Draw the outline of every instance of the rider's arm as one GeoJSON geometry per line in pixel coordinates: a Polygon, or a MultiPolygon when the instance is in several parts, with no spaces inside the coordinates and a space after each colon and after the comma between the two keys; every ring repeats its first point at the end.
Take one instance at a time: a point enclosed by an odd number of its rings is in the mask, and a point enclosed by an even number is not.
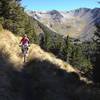
{"type": "Polygon", "coordinates": [[[22,44],[23,40],[23,38],[21,39],[19,44],[22,44]]]}
{"type": "Polygon", "coordinates": [[[30,43],[28,38],[27,37],[28,45],[30,43]]]}

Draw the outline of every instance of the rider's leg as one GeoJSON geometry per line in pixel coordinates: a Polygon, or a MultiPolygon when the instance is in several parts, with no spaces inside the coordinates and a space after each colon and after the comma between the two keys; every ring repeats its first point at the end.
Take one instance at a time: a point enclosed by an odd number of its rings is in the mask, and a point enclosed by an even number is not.
{"type": "Polygon", "coordinates": [[[22,46],[21,50],[23,54],[24,52],[24,50],[22,46]]]}

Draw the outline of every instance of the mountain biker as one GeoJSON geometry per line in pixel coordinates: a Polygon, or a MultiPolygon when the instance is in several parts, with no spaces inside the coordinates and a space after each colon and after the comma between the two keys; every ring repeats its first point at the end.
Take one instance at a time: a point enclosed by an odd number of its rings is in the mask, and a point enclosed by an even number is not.
{"type": "Polygon", "coordinates": [[[24,35],[20,41],[20,45],[22,46],[22,52],[24,52],[24,48],[26,48],[28,52],[29,41],[29,37],[28,39],[27,34],[24,34],[24,35]]]}

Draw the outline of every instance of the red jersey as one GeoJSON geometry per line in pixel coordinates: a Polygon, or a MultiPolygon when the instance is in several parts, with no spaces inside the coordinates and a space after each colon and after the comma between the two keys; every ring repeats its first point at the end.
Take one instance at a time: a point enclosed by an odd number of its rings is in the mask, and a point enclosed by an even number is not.
{"type": "Polygon", "coordinates": [[[22,38],[20,43],[22,43],[22,45],[29,44],[29,39],[26,37],[24,37],[22,38]]]}

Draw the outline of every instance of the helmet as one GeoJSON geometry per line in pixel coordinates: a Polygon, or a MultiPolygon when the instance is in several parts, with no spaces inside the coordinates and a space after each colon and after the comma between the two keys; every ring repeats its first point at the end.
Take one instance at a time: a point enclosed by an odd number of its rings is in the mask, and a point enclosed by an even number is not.
{"type": "Polygon", "coordinates": [[[27,37],[27,34],[22,35],[25,37],[27,37]]]}

